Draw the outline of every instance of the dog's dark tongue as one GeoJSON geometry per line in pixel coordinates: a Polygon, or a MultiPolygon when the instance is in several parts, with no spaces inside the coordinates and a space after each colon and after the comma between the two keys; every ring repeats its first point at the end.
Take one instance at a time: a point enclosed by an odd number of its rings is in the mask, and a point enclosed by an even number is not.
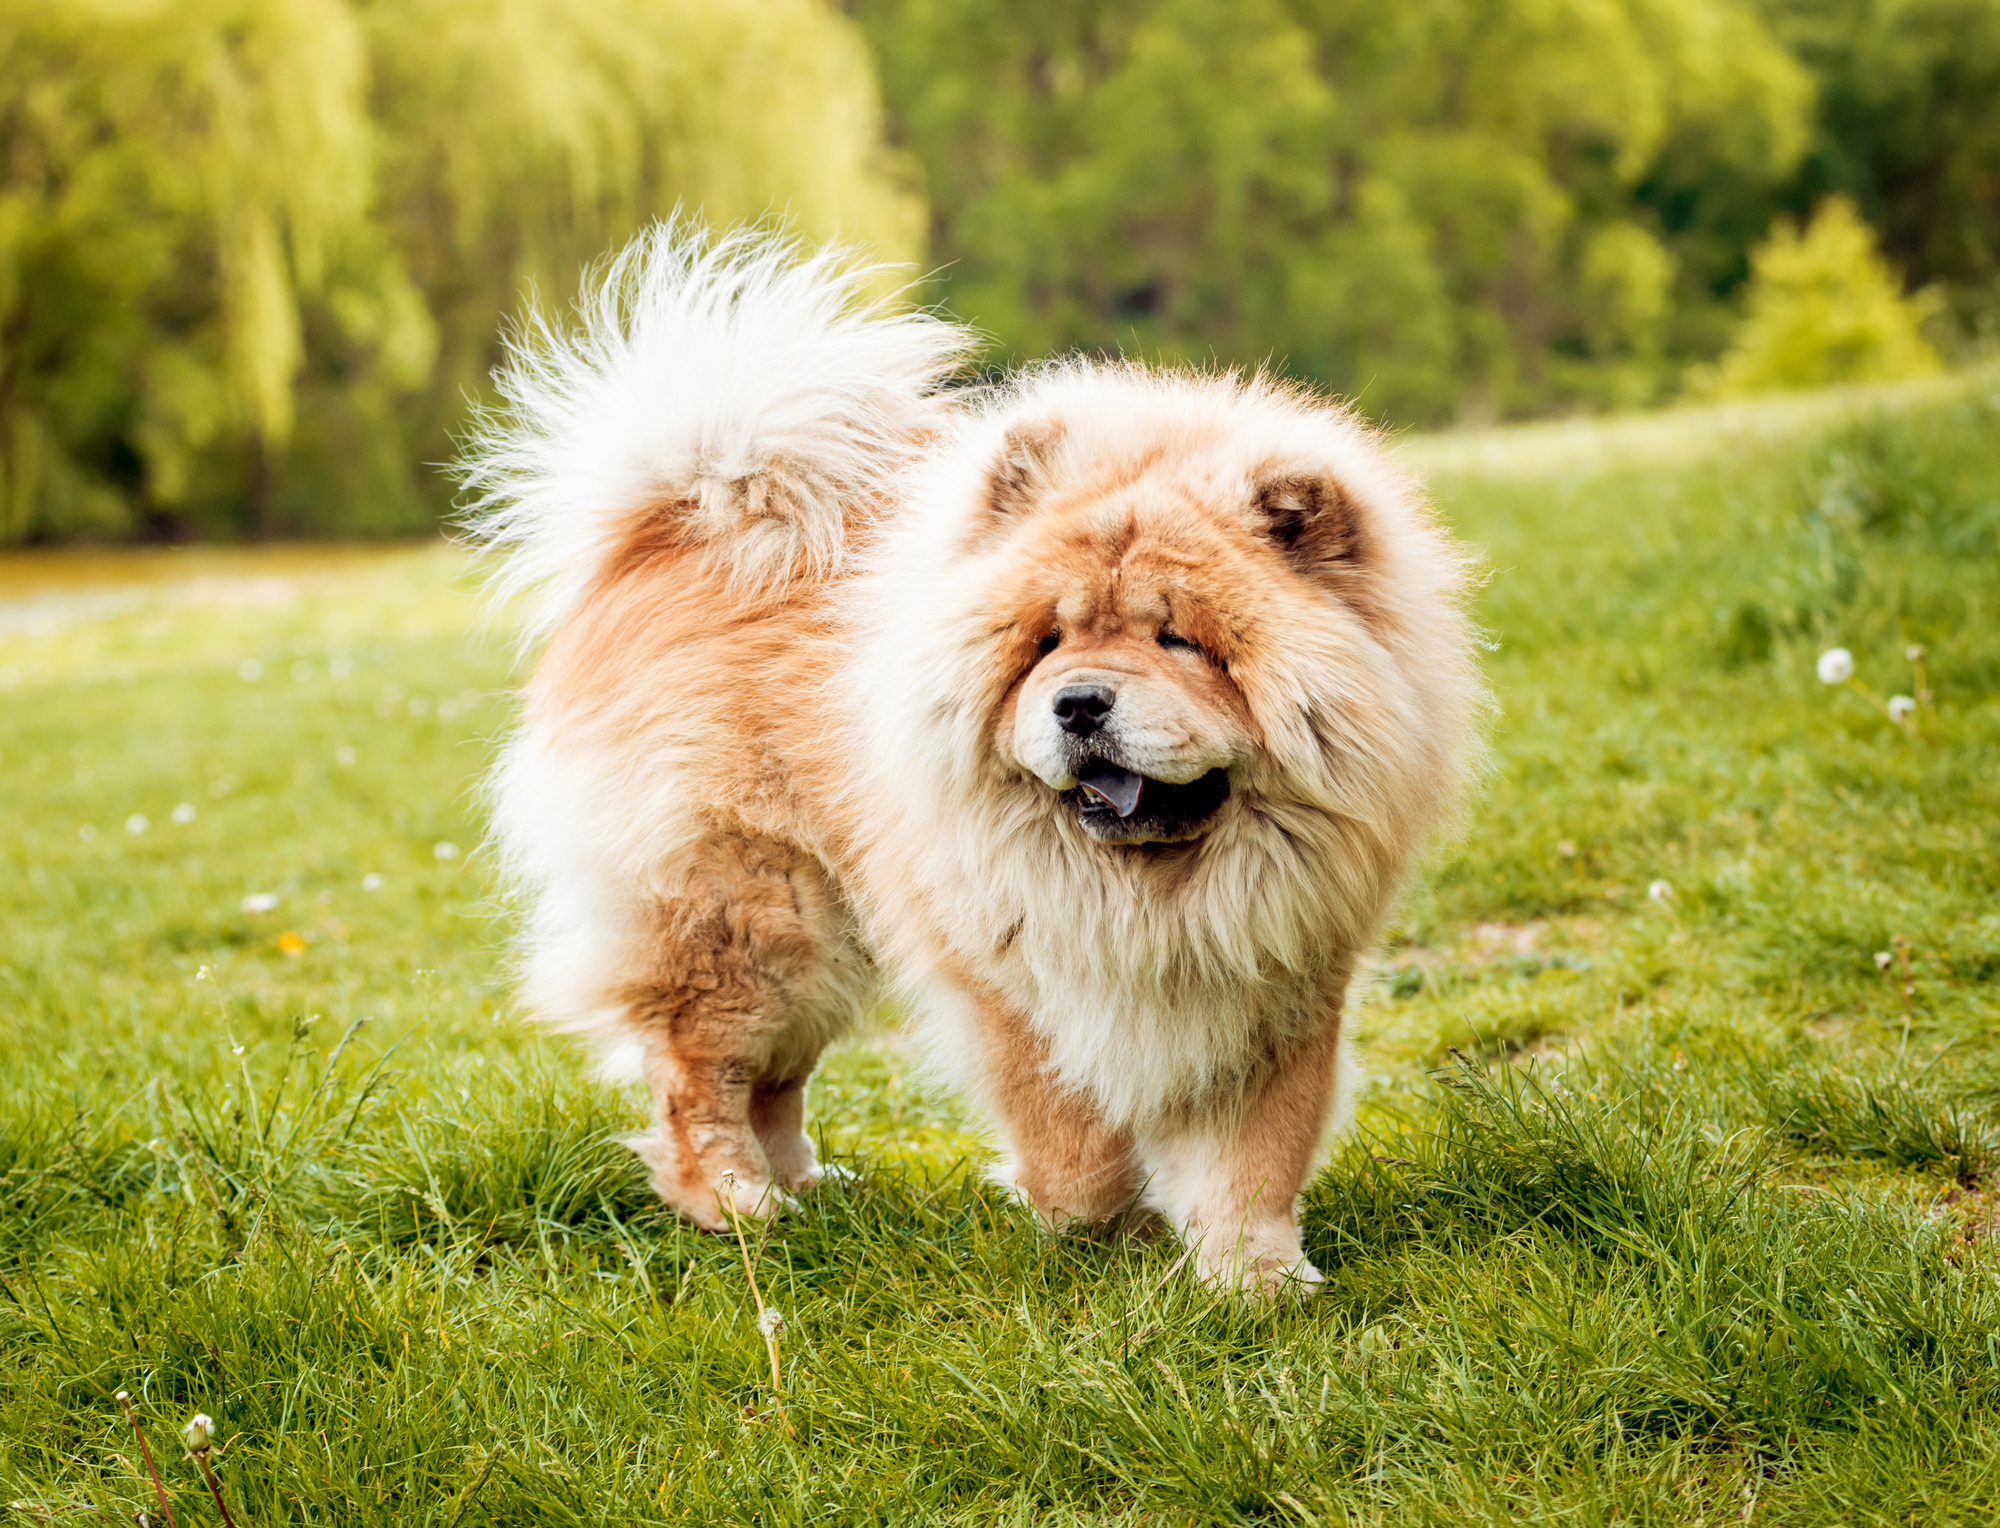
{"type": "Polygon", "coordinates": [[[1083,789],[1112,807],[1121,819],[1130,817],[1138,805],[1145,779],[1138,773],[1114,766],[1104,766],[1078,777],[1078,783],[1083,789]]]}

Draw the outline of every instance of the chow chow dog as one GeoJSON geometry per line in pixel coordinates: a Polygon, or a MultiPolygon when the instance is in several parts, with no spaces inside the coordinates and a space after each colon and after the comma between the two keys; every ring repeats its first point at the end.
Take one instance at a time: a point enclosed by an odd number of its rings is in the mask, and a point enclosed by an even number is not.
{"type": "Polygon", "coordinates": [[[517,335],[498,379],[506,401],[468,455],[473,528],[496,555],[501,589],[526,594],[541,655],[492,786],[496,840],[530,907],[523,995],[543,1017],[606,1037],[652,1088],[653,1129],[635,1141],[660,1196],[699,1227],[771,1212],[822,1176],[803,1118],[807,1082],[821,1053],[887,989],[902,1003],[930,1060],[986,1112],[1005,1152],[999,1172],[1053,1228],[1091,1228],[1137,1212],[1178,1230],[1211,1281],[1269,1291],[1315,1284],[1294,1207],[1345,1092],[1344,1012],[1357,970],[1420,846],[1452,813],[1482,697],[1465,606],[1467,563],[1375,434],[1350,411],[1274,379],[1069,359],[984,387],[950,387],[969,336],[938,318],[870,301],[865,269],[753,234],[715,240],[668,225],[642,238],[589,283],[574,331],[539,320],[517,335]]]}

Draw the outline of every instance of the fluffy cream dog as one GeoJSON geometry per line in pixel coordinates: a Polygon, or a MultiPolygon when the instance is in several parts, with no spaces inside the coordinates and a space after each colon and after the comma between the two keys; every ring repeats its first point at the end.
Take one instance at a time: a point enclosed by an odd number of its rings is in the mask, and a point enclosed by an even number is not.
{"type": "Polygon", "coordinates": [[[1193,1240],[1209,1277],[1267,1288],[1319,1279],[1302,1251],[1294,1206],[1342,1094],[1345,995],[1416,851],[1451,808],[1481,693],[1464,612],[1465,565],[1409,478],[1349,411],[1272,381],[1067,361],[986,391],[940,391],[966,336],[934,318],[867,305],[852,267],[744,236],[715,243],[663,228],[628,250],[592,288],[577,333],[534,328],[501,377],[511,407],[473,454],[479,532],[501,553],[504,586],[536,590],[543,654],[494,788],[497,837],[533,907],[524,972],[527,998],[545,1017],[625,1043],[653,1089],[656,1125],[638,1144],[660,1195],[698,1225],[720,1228],[722,1196],[757,1214],[820,1176],[802,1114],[815,1060],[887,983],[907,1004],[935,1064],[980,1101],[1007,1149],[1003,1172],[1053,1226],[1093,1224],[1144,1207],[1193,1240]]]}

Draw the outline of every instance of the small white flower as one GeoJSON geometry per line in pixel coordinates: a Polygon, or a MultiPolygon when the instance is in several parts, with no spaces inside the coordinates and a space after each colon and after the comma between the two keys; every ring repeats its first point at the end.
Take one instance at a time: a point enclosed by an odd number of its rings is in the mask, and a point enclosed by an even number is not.
{"type": "Polygon", "coordinates": [[[1843,683],[1853,676],[1854,664],[1851,653],[1846,648],[1832,648],[1821,654],[1816,665],[1817,676],[1822,683],[1829,684],[1843,683]]]}
{"type": "Polygon", "coordinates": [[[1879,969],[1887,969],[1893,959],[1891,951],[1876,951],[1873,958],[1879,969]]]}
{"type": "Polygon", "coordinates": [[[210,1417],[203,1413],[196,1413],[190,1420],[182,1432],[190,1451],[198,1452],[210,1446],[213,1423],[210,1417]]]}
{"type": "Polygon", "coordinates": [[[434,846],[434,857],[439,861],[447,861],[457,858],[460,852],[457,844],[447,841],[439,841],[434,846]]]}
{"type": "Polygon", "coordinates": [[[191,823],[196,819],[197,813],[196,809],[191,803],[181,802],[175,806],[171,814],[172,819],[176,824],[184,826],[191,823]]]}
{"type": "Polygon", "coordinates": [[[1649,883],[1647,891],[1649,898],[1662,902],[1668,901],[1675,896],[1674,889],[1670,883],[1663,879],[1655,879],[1649,883]]]}
{"type": "Polygon", "coordinates": [[[150,821],[144,814],[134,813],[127,817],[124,827],[128,835],[137,836],[146,832],[150,826],[150,821]]]}
{"type": "Polygon", "coordinates": [[[1889,717],[1892,721],[1900,723],[1909,718],[1916,711],[1916,703],[1913,697],[1901,695],[1894,695],[1887,701],[1887,709],[1889,717]]]}
{"type": "Polygon", "coordinates": [[[241,911],[251,914],[266,913],[276,909],[279,899],[275,894],[265,893],[254,893],[245,896],[240,903],[241,911]]]}
{"type": "Polygon", "coordinates": [[[762,1335],[768,1339],[777,1335],[782,1329],[785,1323],[782,1315],[776,1308],[766,1307],[760,1311],[758,1318],[758,1326],[762,1335]]]}
{"type": "Polygon", "coordinates": [[[199,967],[194,980],[200,981],[209,980],[211,977],[211,968],[204,964],[199,967]]]}
{"type": "Polygon", "coordinates": [[[253,657],[243,659],[239,664],[237,670],[241,679],[247,682],[254,682],[262,678],[264,667],[260,660],[253,657]]]}
{"type": "Polygon", "coordinates": [[[1910,644],[1905,651],[1905,656],[1907,660],[1913,663],[1921,661],[1925,658],[1926,652],[1923,646],[1919,644],[1910,644]]]}
{"type": "Polygon", "coordinates": [[[371,892],[379,890],[385,885],[385,879],[379,872],[370,872],[363,876],[361,884],[363,889],[371,892]]]}
{"type": "Polygon", "coordinates": [[[241,1044],[232,1043],[230,1049],[233,1056],[241,1057],[245,1052],[246,1047],[241,1044]]]}

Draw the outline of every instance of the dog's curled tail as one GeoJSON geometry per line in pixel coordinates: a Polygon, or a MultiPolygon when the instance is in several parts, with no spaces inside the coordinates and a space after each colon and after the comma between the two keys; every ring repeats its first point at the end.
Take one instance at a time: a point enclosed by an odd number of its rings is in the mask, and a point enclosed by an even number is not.
{"type": "Polygon", "coordinates": [[[586,282],[573,332],[533,315],[512,334],[496,382],[505,404],[480,419],[459,470],[472,499],[462,522],[495,555],[494,582],[502,597],[534,591],[529,636],[555,625],[621,551],[646,538],[695,548],[746,596],[837,567],[851,516],[864,512],[936,421],[936,386],[969,350],[969,332],[924,313],[897,309],[867,295],[877,271],[837,248],[806,254],[797,242],[767,233],[740,232],[713,239],[682,219],[642,234],[586,282]]]}

